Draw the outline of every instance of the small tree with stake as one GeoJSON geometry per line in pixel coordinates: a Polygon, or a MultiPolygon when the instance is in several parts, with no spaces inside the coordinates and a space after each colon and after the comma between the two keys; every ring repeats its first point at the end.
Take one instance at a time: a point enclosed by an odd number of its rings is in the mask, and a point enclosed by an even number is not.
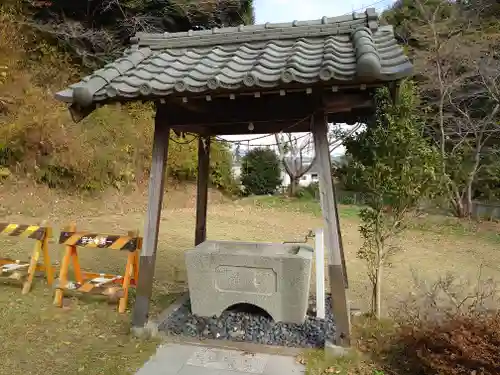
{"type": "Polygon", "coordinates": [[[381,285],[384,267],[388,265],[390,256],[399,249],[394,240],[405,229],[409,215],[416,210],[420,201],[434,192],[437,185],[437,169],[439,164],[438,153],[422,135],[422,124],[416,114],[418,98],[412,83],[408,81],[402,83],[396,103],[392,103],[388,89],[381,89],[377,95],[377,111],[374,123],[368,126],[365,132],[347,142],[347,150],[353,160],[348,172],[361,190],[365,193],[367,207],[360,212],[361,221],[360,232],[364,242],[357,254],[359,258],[367,262],[368,274],[372,287],[372,314],[378,318],[381,314],[381,285]]]}

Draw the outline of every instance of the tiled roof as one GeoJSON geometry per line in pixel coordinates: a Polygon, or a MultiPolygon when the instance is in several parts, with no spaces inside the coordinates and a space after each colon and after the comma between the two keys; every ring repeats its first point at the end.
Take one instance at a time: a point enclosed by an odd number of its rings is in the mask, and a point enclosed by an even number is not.
{"type": "Polygon", "coordinates": [[[186,96],[220,90],[229,90],[279,88],[292,84],[305,86],[317,84],[370,83],[376,81],[393,81],[412,74],[412,65],[395,39],[392,26],[378,26],[378,17],[373,8],[363,13],[354,13],[350,15],[311,21],[295,21],[291,23],[245,26],[206,30],[158,34],[138,33],[132,40],[133,44],[122,57],[98,70],[78,83],[56,94],[56,99],[86,107],[95,102],[163,97],[173,94],[186,96]]]}

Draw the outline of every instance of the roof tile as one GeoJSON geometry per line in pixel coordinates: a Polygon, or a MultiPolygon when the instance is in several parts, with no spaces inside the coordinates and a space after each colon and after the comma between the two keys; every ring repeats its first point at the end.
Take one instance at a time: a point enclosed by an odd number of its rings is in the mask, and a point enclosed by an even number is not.
{"type": "Polygon", "coordinates": [[[109,100],[118,101],[130,98],[160,97],[179,92],[193,93],[208,92],[219,89],[235,90],[246,87],[277,88],[284,84],[295,82],[307,85],[318,83],[339,84],[355,81],[360,83],[398,80],[412,73],[412,65],[395,40],[392,26],[379,27],[376,13],[370,9],[365,12],[331,18],[324,17],[314,21],[296,21],[288,23],[256,25],[184,32],[155,34],[139,33],[132,40],[136,43],[124,52],[123,57],[95,72],[78,83],[56,94],[57,99],[84,107],[96,102],[109,100]]]}

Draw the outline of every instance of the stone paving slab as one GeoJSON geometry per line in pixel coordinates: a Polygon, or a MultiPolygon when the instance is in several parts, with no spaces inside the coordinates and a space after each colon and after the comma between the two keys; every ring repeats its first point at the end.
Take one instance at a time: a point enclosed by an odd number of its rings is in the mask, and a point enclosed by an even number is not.
{"type": "Polygon", "coordinates": [[[293,357],[277,355],[245,352],[234,350],[170,343],[159,346],[155,354],[135,375],[250,375],[300,375],[305,374],[304,366],[296,363],[293,357]]]}

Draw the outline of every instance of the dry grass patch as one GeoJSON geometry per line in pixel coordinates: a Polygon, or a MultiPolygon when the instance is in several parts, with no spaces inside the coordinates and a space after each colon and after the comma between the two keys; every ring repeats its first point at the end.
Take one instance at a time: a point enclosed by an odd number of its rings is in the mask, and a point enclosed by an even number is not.
{"type": "Polygon", "coordinates": [[[130,318],[126,315],[120,316],[109,306],[102,306],[103,303],[71,301],[70,307],[61,309],[52,306],[52,290],[38,284],[31,294],[25,297],[21,296],[18,288],[0,285],[0,329],[2,336],[0,343],[0,361],[2,365],[1,374],[62,375],[83,373],[95,375],[132,374],[149,358],[158,343],[135,340],[128,335],[130,318]]]}

